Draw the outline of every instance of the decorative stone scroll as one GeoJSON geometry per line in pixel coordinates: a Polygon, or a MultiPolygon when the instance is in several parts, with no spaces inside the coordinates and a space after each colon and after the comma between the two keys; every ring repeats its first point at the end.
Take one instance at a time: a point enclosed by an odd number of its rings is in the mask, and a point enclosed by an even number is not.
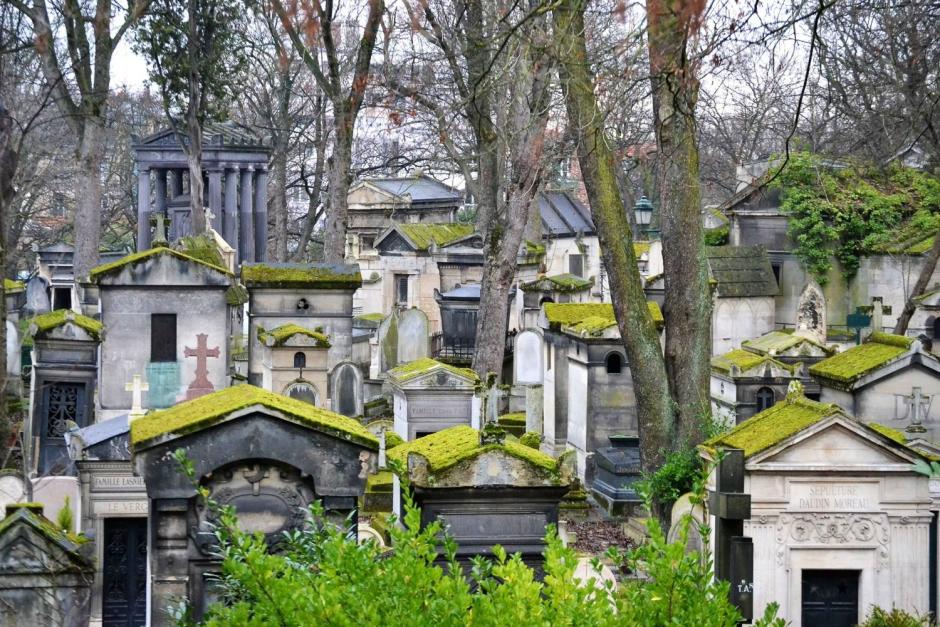
{"type": "Polygon", "coordinates": [[[833,545],[876,548],[878,554],[877,569],[887,568],[889,564],[890,528],[886,514],[881,513],[863,514],[830,514],[809,513],[805,514],[782,514],[776,524],[777,564],[786,567],[788,560],[787,548],[796,545],[833,545]]]}

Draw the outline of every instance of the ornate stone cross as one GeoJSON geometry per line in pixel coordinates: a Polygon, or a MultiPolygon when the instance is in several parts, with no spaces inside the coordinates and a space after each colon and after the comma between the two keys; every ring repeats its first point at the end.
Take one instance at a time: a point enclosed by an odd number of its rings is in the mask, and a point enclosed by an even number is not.
{"type": "Polygon", "coordinates": [[[213,229],[212,225],[212,221],[216,216],[212,210],[208,206],[205,210],[205,220],[206,226],[205,233],[211,233],[213,229]]]}
{"type": "Polygon", "coordinates": [[[208,378],[207,358],[211,357],[216,358],[220,357],[220,351],[218,346],[209,350],[207,346],[207,334],[197,334],[197,346],[195,349],[188,347],[184,347],[184,357],[196,357],[196,363],[195,378],[189,386],[186,395],[186,400],[191,400],[214,391],[214,387],[208,378]]]}
{"type": "Polygon", "coordinates": [[[922,388],[913,386],[911,395],[896,395],[907,407],[907,411],[899,419],[903,420],[909,418],[911,424],[904,430],[910,433],[925,433],[926,429],[923,424],[927,417],[933,395],[926,395],[922,393],[922,388]]]}
{"type": "Polygon", "coordinates": [[[136,374],[132,376],[132,381],[125,384],[125,390],[132,392],[132,406],[129,415],[129,422],[146,414],[145,410],[142,406],[142,392],[149,391],[149,384],[143,380],[141,375],[136,374]]]}
{"type": "Polygon", "coordinates": [[[155,228],[152,243],[153,245],[160,244],[168,245],[167,225],[170,221],[168,217],[161,213],[155,213],[151,218],[155,228]]]}

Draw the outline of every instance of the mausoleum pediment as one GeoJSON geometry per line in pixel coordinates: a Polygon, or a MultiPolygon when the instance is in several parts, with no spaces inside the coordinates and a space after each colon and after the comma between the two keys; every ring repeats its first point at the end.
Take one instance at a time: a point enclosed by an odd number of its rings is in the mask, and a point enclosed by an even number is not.
{"type": "Polygon", "coordinates": [[[232,274],[223,268],[172,249],[164,247],[159,247],[131,254],[116,261],[98,266],[90,272],[90,281],[102,286],[145,286],[160,287],[195,286],[204,287],[208,286],[229,287],[232,282],[232,274]]]}
{"type": "Polygon", "coordinates": [[[390,382],[402,389],[446,388],[451,387],[455,389],[472,389],[479,379],[474,371],[469,369],[456,367],[430,358],[424,358],[403,364],[389,371],[388,375],[390,382]]]}

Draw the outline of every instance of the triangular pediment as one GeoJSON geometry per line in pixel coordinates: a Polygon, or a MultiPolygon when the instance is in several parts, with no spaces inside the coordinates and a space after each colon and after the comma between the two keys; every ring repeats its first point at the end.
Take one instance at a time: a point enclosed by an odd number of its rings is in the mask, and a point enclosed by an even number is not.
{"type": "Polygon", "coordinates": [[[823,470],[869,469],[873,471],[882,470],[897,470],[899,466],[909,466],[918,459],[917,453],[850,418],[838,414],[822,421],[748,460],[748,467],[781,467],[823,470]]]}
{"type": "Polygon", "coordinates": [[[414,252],[417,248],[407,240],[396,230],[391,230],[375,244],[375,248],[381,253],[386,252],[414,252]]]}
{"type": "Polygon", "coordinates": [[[437,388],[472,389],[475,383],[475,381],[469,377],[463,377],[444,368],[439,368],[409,380],[400,386],[405,389],[426,389],[437,388]]]}
{"type": "Polygon", "coordinates": [[[127,286],[181,287],[196,286],[202,287],[213,286],[228,288],[232,283],[232,275],[224,269],[170,249],[160,248],[130,255],[119,260],[95,268],[92,272],[92,280],[102,286],[127,286]]]}

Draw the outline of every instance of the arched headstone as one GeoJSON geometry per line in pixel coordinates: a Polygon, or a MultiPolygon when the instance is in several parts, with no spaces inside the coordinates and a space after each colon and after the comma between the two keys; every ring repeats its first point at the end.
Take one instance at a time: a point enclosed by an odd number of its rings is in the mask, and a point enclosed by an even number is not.
{"type": "Polygon", "coordinates": [[[380,325],[377,332],[377,347],[379,355],[379,374],[384,373],[398,365],[399,361],[398,354],[398,314],[394,312],[385,318],[380,325]]]}
{"type": "Polygon", "coordinates": [[[667,537],[667,541],[671,543],[680,540],[683,525],[688,524],[688,534],[686,538],[686,552],[696,551],[701,552],[704,546],[703,539],[699,530],[705,519],[704,509],[701,504],[693,504],[691,499],[692,494],[688,493],[679,497],[673,505],[671,513],[671,522],[667,537]]]}
{"type": "Polygon", "coordinates": [[[27,316],[31,316],[48,312],[51,310],[51,305],[48,290],[48,281],[37,274],[32,277],[27,281],[26,288],[26,303],[24,312],[27,316]]]}
{"type": "Polygon", "coordinates": [[[398,327],[398,344],[397,351],[398,364],[407,363],[430,356],[429,345],[429,324],[427,316],[422,310],[414,308],[403,311],[399,314],[398,327]]]}
{"type": "Polygon", "coordinates": [[[816,341],[820,343],[825,343],[827,338],[827,314],[825,297],[818,283],[810,279],[800,296],[797,308],[796,334],[816,341]]]}
{"type": "Polygon", "coordinates": [[[334,412],[351,417],[361,416],[363,412],[363,376],[358,366],[350,362],[342,362],[335,366],[331,374],[331,407],[334,412]]]}
{"type": "Polygon", "coordinates": [[[542,337],[541,333],[535,330],[527,329],[519,333],[515,340],[514,367],[515,383],[521,385],[533,385],[542,384],[543,380],[542,362],[543,350],[542,337]]]}

